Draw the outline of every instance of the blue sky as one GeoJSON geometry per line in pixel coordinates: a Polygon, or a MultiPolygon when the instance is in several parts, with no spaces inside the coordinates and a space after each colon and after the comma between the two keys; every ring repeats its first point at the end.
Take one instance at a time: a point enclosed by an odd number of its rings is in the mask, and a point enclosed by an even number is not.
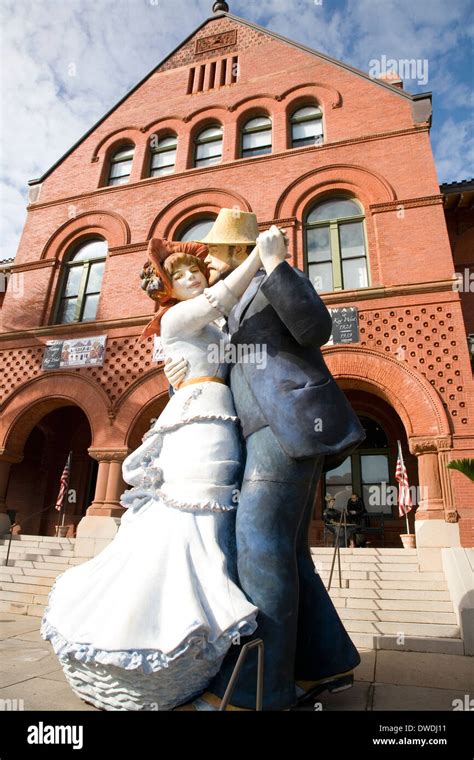
{"type": "MultiPolygon", "coordinates": [[[[1,48],[1,146],[0,181],[2,212],[1,216],[0,259],[15,256],[26,213],[28,180],[40,176],[86,131],[131,88],[212,13],[212,0],[0,0],[1,48]]],[[[404,86],[411,93],[433,91],[433,124],[431,137],[440,183],[474,177],[474,66],[473,62],[474,0],[228,0],[231,12],[327,54],[369,73],[373,59],[414,59],[420,62],[419,76],[405,79],[404,86]]]]}

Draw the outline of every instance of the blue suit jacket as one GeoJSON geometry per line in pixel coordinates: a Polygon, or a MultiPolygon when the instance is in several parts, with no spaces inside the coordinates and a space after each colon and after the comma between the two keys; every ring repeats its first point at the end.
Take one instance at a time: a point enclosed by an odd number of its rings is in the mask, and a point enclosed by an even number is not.
{"type": "Polygon", "coordinates": [[[262,270],[258,272],[243,297],[229,315],[228,323],[231,340],[236,346],[258,344],[266,346],[267,366],[259,369],[257,363],[249,361],[241,364],[243,371],[263,415],[285,452],[294,459],[325,455],[324,472],[337,466],[365,439],[365,433],[346,397],[333,378],[325,363],[320,349],[328,340],[332,331],[331,316],[306,275],[283,261],[268,277],[262,270]]]}

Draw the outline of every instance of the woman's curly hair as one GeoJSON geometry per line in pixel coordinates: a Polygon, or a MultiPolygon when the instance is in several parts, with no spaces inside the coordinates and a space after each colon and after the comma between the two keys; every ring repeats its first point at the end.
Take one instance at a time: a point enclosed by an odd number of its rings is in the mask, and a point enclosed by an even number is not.
{"type": "Polygon", "coordinates": [[[172,273],[180,263],[197,264],[204,275],[208,280],[208,271],[203,259],[207,256],[208,249],[206,245],[198,242],[177,242],[154,238],[149,241],[148,250],[148,258],[140,272],[141,286],[150,298],[159,303],[160,307],[157,313],[144,329],[139,339],[142,340],[150,335],[159,333],[161,319],[165,312],[178,301],[173,296],[172,273]]]}

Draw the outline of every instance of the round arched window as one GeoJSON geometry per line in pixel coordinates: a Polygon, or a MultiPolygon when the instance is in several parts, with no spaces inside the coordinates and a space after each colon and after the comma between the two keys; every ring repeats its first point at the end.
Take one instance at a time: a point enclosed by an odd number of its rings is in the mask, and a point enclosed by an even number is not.
{"type": "Polygon", "coordinates": [[[90,239],[76,247],[66,261],[62,290],[57,313],[56,323],[67,323],[94,320],[96,317],[107,252],[107,244],[105,240],[100,239],[90,239]]]}
{"type": "Polygon", "coordinates": [[[308,214],[304,225],[305,233],[305,249],[306,265],[309,276],[316,290],[325,292],[346,289],[364,288],[368,286],[368,274],[364,225],[364,213],[357,202],[349,198],[335,197],[317,203],[308,214]]]}

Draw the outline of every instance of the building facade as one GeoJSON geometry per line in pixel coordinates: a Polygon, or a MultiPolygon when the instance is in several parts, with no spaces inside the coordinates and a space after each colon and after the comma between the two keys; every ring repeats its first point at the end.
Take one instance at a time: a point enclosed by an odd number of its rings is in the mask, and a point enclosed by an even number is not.
{"type": "Polygon", "coordinates": [[[168,402],[168,387],[160,362],[153,359],[153,340],[136,342],[153,309],[138,279],[150,238],[196,239],[203,236],[222,206],[256,212],[261,231],[276,223],[287,230],[293,264],[306,271],[339,325],[332,344],[323,347],[325,361],[364,425],[368,436],[361,448],[320,483],[311,531],[312,543],[323,541],[322,506],[328,492],[342,505],[354,490],[363,495],[368,511],[384,515],[383,541],[397,547],[405,527],[392,492],[399,440],[418,509],[408,517],[427,558],[444,546],[474,546],[474,486],[465,475],[445,468],[450,460],[474,456],[474,386],[467,333],[474,333],[473,294],[454,274],[473,270],[472,186],[439,187],[430,143],[431,93],[410,95],[399,79],[380,80],[226,12],[224,3],[215,3],[215,12],[69,150],[44,176],[31,182],[28,214],[15,261],[8,264],[9,280],[3,297],[0,344],[3,378],[0,448],[0,510],[12,510],[24,533],[53,534],[58,515],[54,508],[60,475],[69,451],[73,453],[66,523],[80,526],[80,536],[106,535],[120,518],[121,463],[168,402]],[[338,328],[350,312],[352,328],[348,333],[338,328]]]}

